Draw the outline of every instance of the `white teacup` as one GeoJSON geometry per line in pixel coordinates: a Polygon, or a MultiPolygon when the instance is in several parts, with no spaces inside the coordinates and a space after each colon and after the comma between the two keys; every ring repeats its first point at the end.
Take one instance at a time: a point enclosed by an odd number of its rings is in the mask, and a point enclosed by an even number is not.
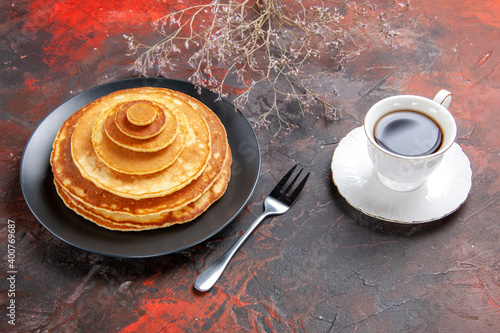
{"type": "Polygon", "coordinates": [[[402,95],[386,98],[373,105],[366,114],[364,122],[364,127],[368,140],[368,151],[375,170],[381,182],[390,189],[398,191],[411,191],[421,186],[427,178],[439,165],[445,152],[451,147],[455,140],[457,131],[455,120],[447,109],[451,102],[452,94],[445,90],[440,90],[433,100],[420,96],[402,95]],[[432,154],[421,156],[405,156],[394,153],[386,149],[377,143],[374,136],[374,129],[380,118],[390,113],[403,110],[415,111],[425,115],[430,118],[439,126],[442,136],[441,146],[432,154]]]}

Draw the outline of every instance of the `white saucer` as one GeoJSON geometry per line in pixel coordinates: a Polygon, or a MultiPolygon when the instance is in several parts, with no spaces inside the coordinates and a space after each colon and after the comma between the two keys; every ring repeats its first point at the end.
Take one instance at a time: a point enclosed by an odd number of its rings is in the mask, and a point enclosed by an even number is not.
{"type": "Polygon", "coordinates": [[[388,189],[381,183],[373,170],[373,166],[368,155],[366,137],[363,127],[358,127],[352,131],[340,142],[333,155],[331,167],[334,182],[342,196],[354,207],[364,213],[382,220],[400,223],[419,223],[428,222],[440,219],[456,211],[466,199],[471,188],[472,173],[469,160],[459,145],[455,143],[444,156],[440,166],[431,175],[422,186],[415,190],[408,192],[399,192],[388,189]]]}

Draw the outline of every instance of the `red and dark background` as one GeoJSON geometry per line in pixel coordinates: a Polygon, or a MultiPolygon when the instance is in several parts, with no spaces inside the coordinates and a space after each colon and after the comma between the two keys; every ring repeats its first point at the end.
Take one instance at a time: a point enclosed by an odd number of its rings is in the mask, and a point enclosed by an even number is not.
{"type": "MultiPolygon", "coordinates": [[[[231,225],[209,241],[175,254],[145,259],[109,258],[75,249],[50,234],[33,216],[24,201],[19,184],[19,165],[27,140],[45,116],[70,97],[97,85],[138,75],[129,69],[135,58],[129,54],[124,34],[155,41],[150,22],[176,9],[193,4],[188,1],[117,0],[101,1],[47,0],[14,1],[0,3],[0,207],[2,251],[2,267],[7,261],[7,219],[16,221],[16,326],[7,325],[6,304],[1,305],[1,327],[16,332],[175,332],[180,331],[239,332],[494,332],[500,329],[500,228],[499,224],[500,116],[500,3],[496,0],[411,0],[410,10],[388,22],[399,32],[397,49],[389,49],[383,42],[368,43],[359,56],[344,68],[336,83],[344,109],[341,119],[332,123],[312,115],[298,119],[299,128],[283,138],[272,141],[273,129],[257,131],[262,153],[262,168],[258,186],[248,206],[231,225]],[[339,141],[354,128],[361,125],[365,111],[377,100],[395,94],[406,93],[432,97],[442,88],[455,94],[450,111],[455,115],[459,130],[458,142],[471,161],[473,186],[467,202],[455,213],[442,220],[422,225],[402,225],[380,221],[357,212],[340,196],[331,179],[330,160],[339,141]],[[240,250],[214,288],[206,294],[193,290],[194,279],[205,266],[218,258],[262,211],[262,202],[275,180],[296,162],[314,173],[301,199],[287,214],[266,220],[240,250]]],[[[262,105],[249,105],[243,112],[251,122],[262,112],[262,105]]],[[[6,298],[8,288],[6,267],[0,271],[1,300],[6,298]]],[[[170,77],[185,80],[190,72],[181,68],[170,77]]]]}

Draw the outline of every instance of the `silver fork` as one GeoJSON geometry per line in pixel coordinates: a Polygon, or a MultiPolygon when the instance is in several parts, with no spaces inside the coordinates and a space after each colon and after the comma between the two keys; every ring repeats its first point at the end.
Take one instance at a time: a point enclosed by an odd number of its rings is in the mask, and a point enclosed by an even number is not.
{"type": "Polygon", "coordinates": [[[290,191],[302,172],[302,168],[299,172],[285,189],[285,185],[293,173],[297,166],[296,164],[278,183],[274,188],[268,197],[264,200],[264,212],[257,218],[240,238],[216,261],[197,277],[194,284],[195,288],[200,291],[208,291],[216,282],[233,256],[244,242],[265,217],[272,215],[277,215],[286,213],[296,200],[304,186],[309,176],[309,172],[293,191],[290,191]]]}

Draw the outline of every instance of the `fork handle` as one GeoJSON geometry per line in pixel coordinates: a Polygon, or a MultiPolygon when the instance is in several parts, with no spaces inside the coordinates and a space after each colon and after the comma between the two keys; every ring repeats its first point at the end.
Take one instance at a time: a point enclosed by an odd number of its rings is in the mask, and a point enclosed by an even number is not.
{"type": "Polygon", "coordinates": [[[244,242],[258,225],[259,225],[264,218],[270,215],[276,214],[277,213],[264,211],[250,226],[240,238],[217,260],[196,278],[194,285],[197,290],[202,291],[207,291],[214,285],[221,275],[227,265],[233,256],[244,242]]]}

